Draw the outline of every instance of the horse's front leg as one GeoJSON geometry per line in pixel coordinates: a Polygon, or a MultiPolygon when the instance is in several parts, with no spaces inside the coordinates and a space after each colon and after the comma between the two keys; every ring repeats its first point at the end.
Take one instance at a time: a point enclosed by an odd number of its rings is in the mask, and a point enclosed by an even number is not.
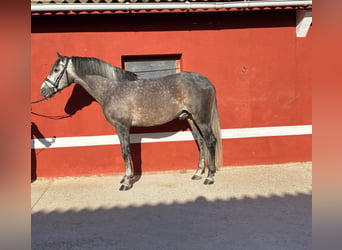
{"type": "Polygon", "coordinates": [[[125,175],[122,181],[122,184],[120,188],[121,191],[129,190],[133,186],[132,181],[133,173],[131,161],[130,146],[130,138],[129,133],[130,127],[128,126],[123,125],[119,124],[121,125],[116,125],[116,128],[120,142],[122,154],[124,160],[126,171],[125,170],[125,175]]]}

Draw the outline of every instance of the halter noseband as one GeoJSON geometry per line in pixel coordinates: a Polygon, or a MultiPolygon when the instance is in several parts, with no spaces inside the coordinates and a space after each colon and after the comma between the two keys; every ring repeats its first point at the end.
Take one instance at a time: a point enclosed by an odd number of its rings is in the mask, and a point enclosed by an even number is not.
{"type": "Polygon", "coordinates": [[[46,81],[50,83],[57,91],[56,92],[61,90],[63,90],[58,87],[59,85],[59,83],[61,79],[62,78],[64,73],[66,73],[67,80],[69,83],[68,75],[66,70],[70,59],[71,58],[67,57],[66,62],[62,70],[58,76],[55,82],[54,82],[48,78],[45,78],[44,82],[45,81],[46,81]]]}

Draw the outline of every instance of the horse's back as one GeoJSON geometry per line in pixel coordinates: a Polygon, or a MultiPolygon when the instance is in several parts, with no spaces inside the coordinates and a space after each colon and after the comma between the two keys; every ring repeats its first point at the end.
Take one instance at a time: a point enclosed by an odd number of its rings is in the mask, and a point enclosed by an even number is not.
{"type": "Polygon", "coordinates": [[[164,90],[160,92],[166,91],[169,92],[173,92],[177,91],[177,92],[185,94],[187,92],[195,94],[199,92],[206,91],[209,89],[215,89],[213,85],[208,78],[201,74],[192,72],[182,72],[173,74],[158,78],[148,79],[144,79],[142,85],[146,87],[151,89],[151,91],[157,91],[164,90]]]}
{"type": "Polygon", "coordinates": [[[208,78],[201,74],[192,72],[182,72],[167,76],[164,78],[167,79],[172,82],[172,81],[176,81],[176,83],[187,85],[186,84],[194,85],[200,87],[202,87],[213,86],[209,80],[208,79],[208,78]]]}

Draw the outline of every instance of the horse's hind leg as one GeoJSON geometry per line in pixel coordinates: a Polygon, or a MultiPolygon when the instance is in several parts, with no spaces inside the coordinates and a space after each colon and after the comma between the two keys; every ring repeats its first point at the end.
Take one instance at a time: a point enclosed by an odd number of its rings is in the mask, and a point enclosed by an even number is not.
{"type": "Polygon", "coordinates": [[[120,125],[116,125],[116,128],[120,142],[122,154],[124,161],[126,170],[125,175],[121,183],[122,183],[121,187],[120,188],[121,191],[129,190],[132,186],[132,180],[133,174],[131,161],[130,146],[130,139],[129,132],[130,128],[128,126],[120,125]]]}
{"type": "Polygon", "coordinates": [[[192,177],[193,180],[199,180],[203,177],[201,177],[205,170],[205,165],[204,146],[204,142],[200,133],[193,120],[189,119],[187,119],[189,124],[191,128],[192,133],[194,137],[197,142],[199,149],[199,158],[198,167],[195,174],[192,177]]]}
{"type": "Polygon", "coordinates": [[[199,124],[199,127],[202,134],[204,140],[206,144],[207,148],[209,154],[208,175],[205,181],[204,180],[204,184],[213,184],[214,182],[214,176],[216,172],[215,159],[215,153],[217,140],[214,134],[210,125],[211,124],[199,124]]]}

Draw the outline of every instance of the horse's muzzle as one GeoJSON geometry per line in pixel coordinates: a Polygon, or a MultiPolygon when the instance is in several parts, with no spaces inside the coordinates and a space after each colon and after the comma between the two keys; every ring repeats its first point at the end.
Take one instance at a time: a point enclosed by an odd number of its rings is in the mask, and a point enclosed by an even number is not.
{"type": "Polygon", "coordinates": [[[40,94],[44,97],[49,97],[53,96],[55,91],[54,92],[53,88],[50,88],[45,86],[40,89],[40,94]]]}

